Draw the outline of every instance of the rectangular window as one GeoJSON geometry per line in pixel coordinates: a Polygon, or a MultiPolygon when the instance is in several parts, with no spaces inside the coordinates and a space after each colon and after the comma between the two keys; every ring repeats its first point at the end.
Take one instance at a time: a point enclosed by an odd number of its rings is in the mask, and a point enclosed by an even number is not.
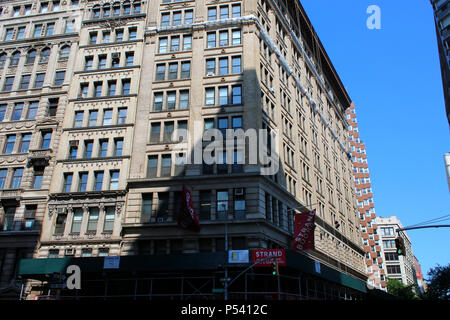
{"type": "Polygon", "coordinates": [[[6,112],[6,108],[7,108],[6,104],[2,104],[1,106],[0,104],[0,122],[2,122],[4,120],[6,112]]]}
{"type": "Polygon", "coordinates": [[[242,104],[242,86],[240,85],[234,85],[236,86],[232,86],[232,104],[242,104]]]}
{"type": "Polygon", "coordinates": [[[226,216],[223,216],[223,214],[228,212],[228,190],[218,190],[216,195],[217,199],[216,197],[217,208],[216,209],[219,215],[219,219],[222,218],[222,219],[226,216]]]}
{"type": "Polygon", "coordinates": [[[112,170],[114,171],[110,171],[110,190],[118,190],[119,182],[119,173],[121,173],[117,170],[112,170]]]}
{"type": "Polygon", "coordinates": [[[76,141],[70,141],[69,144],[70,144],[69,151],[69,159],[76,159],[77,157],[78,148],[78,144],[74,144],[78,142],[76,141]]]}
{"type": "Polygon", "coordinates": [[[147,178],[154,178],[157,176],[158,162],[158,156],[156,155],[150,155],[152,156],[148,156],[147,171],[147,178]]]}
{"type": "Polygon", "coordinates": [[[99,33],[95,32],[91,32],[89,35],[90,44],[96,44],[97,42],[97,34],[99,33]]]}
{"type": "Polygon", "coordinates": [[[227,57],[225,58],[219,58],[219,75],[224,75],[228,74],[228,59],[227,57]]]}
{"type": "Polygon", "coordinates": [[[52,132],[50,131],[42,131],[41,134],[41,139],[42,137],[41,144],[41,149],[49,149],[51,145],[52,132]]]}
{"type": "Polygon", "coordinates": [[[115,36],[116,34],[115,40],[116,42],[120,42],[123,41],[124,34],[124,30],[123,29],[119,29],[115,31],[115,36]]]}
{"type": "MultiPolygon", "coordinates": [[[[67,215],[65,214],[58,214],[56,218],[55,228],[54,233],[54,235],[63,235],[65,227],[67,215]]],[[[59,253],[59,250],[58,251],[59,253]]]]}
{"type": "Polygon", "coordinates": [[[54,85],[57,86],[61,86],[63,84],[65,76],[65,71],[57,71],[55,74],[55,78],[54,85]]]}
{"type": "Polygon", "coordinates": [[[83,209],[79,208],[75,208],[73,213],[73,217],[71,229],[71,233],[76,234],[80,233],[81,229],[81,226],[83,218],[83,209]]]}
{"type": "Polygon", "coordinates": [[[208,106],[214,106],[215,104],[215,88],[206,88],[205,91],[205,105],[208,106]]]}
{"type": "Polygon", "coordinates": [[[26,118],[29,119],[35,119],[37,114],[38,106],[38,102],[30,102],[29,106],[28,107],[26,118]]]}
{"type": "Polygon", "coordinates": [[[45,75],[45,73],[39,73],[37,74],[36,75],[36,76],[34,84],[34,88],[42,88],[43,86],[45,75]]]}
{"type": "Polygon", "coordinates": [[[216,34],[215,32],[211,32],[207,34],[207,48],[215,48],[216,46],[216,34]]]}
{"type": "Polygon", "coordinates": [[[232,17],[234,18],[238,17],[241,17],[241,5],[239,4],[236,4],[232,5],[232,17]]]}
{"type": "Polygon", "coordinates": [[[37,25],[35,25],[34,30],[33,37],[38,38],[36,37],[40,37],[42,32],[43,26],[44,25],[39,24],[37,25]]]}
{"type": "Polygon", "coordinates": [[[92,208],[89,208],[89,212],[87,228],[87,232],[90,233],[96,233],[98,224],[99,216],[99,208],[94,207],[90,207],[92,208]]]}
{"type": "Polygon", "coordinates": [[[129,40],[136,40],[137,36],[137,28],[133,27],[134,28],[129,28],[129,40]]]}
{"type": "Polygon", "coordinates": [[[53,23],[48,23],[46,26],[46,36],[50,36],[53,35],[54,31],[55,24],[53,23]]]}
{"type": "Polygon", "coordinates": [[[11,91],[13,86],[14,80],[14,76],[10,76],[12,77],[7,77],[5,78],[5,82],[3,87],[3,91],[11,91]]]}
{"type": "Polygon", "coordinates": [[[184,15],[184,23],[187,24],[192,24],[193,22],[193,11],[191,10],[185,10],[184,15]]]}
{"type": "Polygon", "coordinates": [[[115,207],[111,206],[107,206],[106,208],[105,206],[105,216],[103,230],[104,233],[112,233],[114,228],[115,214],[115,207]]]}
{"type": "Polygon", "coordinates": [[[128,95],[130,94],[131,84],[131,80],[129,79],[123,79],[122,82],[122,95],[128,95]]]}
{"type": "Polygon", "coordinates": [[[3,153],[6,154],[10,154],[13,152],[16,138],[16,135],[8,135],[6,139],[6,141],[3,153]]]}
{"type": "Polygon", "coordinates": [[[228,19],[229,17],[229,7],[227,6],[221,6],[220,9],[220,17],[221,21],[223,19],[228,19]]]}
{"type": "Polygon", "coordinates": [[[4,189],[7,175],[8,171],[7,169],[0,169],[0,189],[4,189]]]}
{"type": "Polygon", "coordinates": [[[240,45],[241,43],[241,30],[239,29],[237,29],[232,31],[232,45],[240,45]]]}
{"type": "Polygon", "coordinates": [[[186,51],[191,50],[192,48],[192,36],[190,35],[184,35],[183,38],[183,50],[186,51]]]}
{"type": "Polygon", "coordinates": [[[162,13],[161,16],[161,26],[164,27],[170,26],[170,13],[162,13]]]}
{"type": "Polygon", "coordinates": [[[173,16],[172,23],[173,26],[180,25],[182,22],[182,15],[181,11],[176,11],[178,12],[173,12],[173,16]]]}
{"type": "Polygon", "coordinates": [[[88,173],[86,172],[81,172],[83,173],[79,173],[79,177],[78,190],[80,192],[85,192],[87,189],[88,173]]]}
{"type": "Polygon", "coordinates": [[[228,87],[219,87],[219,105],[228,105],[228,87]]]}
{"type": "Polygon", "coordinates": [[[181,90],[180,93],[180,97],[179,108],[182,109],[188,109],[189,105],[189,90],[181,90]]]}
{"type": "Polygon", "coordinates": [[[208,9],[208,21],[213,21],[217,19],[217,9],[215,7],[211,7],[209,8],[208,9]]]}
{"type": "Polygon", "coordinates": [[[103,180],[104,175],[103,171],[98,171],[96,172],[95,173],[95,187],[94,185],[95,191],[100,191],[102,190],[103,180]]]}
{"type": "Polygon", "coordinates": [[[228,31],[220,31],[219,34],[219,45],[220,47],[224,46],[228,46],[229,42],[228,41],[228,31]]]}
{"type": "Polygon", "coordinates": [[[167,37],[163,37],[159,39],[159,53],[163,54],[168,52],[168,39],[167,37]]]}
{"type": "Polygon", "coordinates": [[[242,71],[242,67],[241,56],[236,56],[232,57],[232,73],[234,74],[243,72],[242,71]]]}
{"type": "Polygon", "coordinates": [[[118,157],[123,155],[123,138],[115,138],[114,143],[115,143],[114,146],[115,146],[114,155],[118,157]]]}
{"type": "Polygon", "coordinates": [[[96,82],[95,84],[94,82],[95,97],[101,97],[102,95],[103,84],[100,82],[96,82]]]}
{"type": "Polygon", "coordinates": [[[28,133],[27,134],[23,134],[22,137],[21,141],[20,148],[19,152],[23,153],[28,152],[31,140],[32,133],[28,133]]]}
{"type": "Polygon", "coordinates": [[[71,187],[73,178],[73,174],[71,173],[65,173],[64,176],[63,188],[62,192],[66,192],[66,193],[71,191],[71,187]]]}
{"type": "Polygon", "coordinates": [[[25,27],[19,27],[17,33],[17,39],[19,40],[24,38],[25,32],[25,27]]]}
{"type": "Polygon", "coordinates": [[[161,81],[165,80],[165,76],[166,68],[165,64],[158,64],[156,70],[156,76],[155,80],[157,81],[161,81]]]}
{"type": "Polygon", "coordinates": [[[89,124],[88,122],[89,127],[92,127],[97,125],[98,111],[96,110],[92,110],[90,111],[89,112],[89,124]]]}
{"type": "Polygon", "coordinates": [[[113,110],[111,109],[106,109],[104,110],[103,119],[103,126],[106,126],[114,124],[112,122],[113,110]]]}
{"type": "Polygon", "coordinates": [[[154,98],[153,109],[154,111],[158,111],[162,110],[163,100],[163,93],[159,92],[158,93],[154,93],[154,98]]]}
{"type": "Polygon", "coordinates": [[[159,123],[153,122],[155,123],[151,123],[151,127],[150,140],[151,143],[159,143],[160,141],[161,124],[159,123]]]}
{"type": "Polygon", "coordinates": [[[127,52],[126,55],[126,66],[133,66],[134,64],[134,52],[127,52]]]}
{"type": "Polygon", "coordinates": [[[75,114],[74,124],[74,128],[81,128],[83,125],[84,111],[76,111],[75,114]]]}
{"type": "Polygon", "coordinates": [[[172,142],[172,135],[174,131],[174,122],[172,121],[168,122],[164,122],[164,131],[163,142],[172,142]]]}
{"type": "Polygon", "coordinates": [[[13,175],[10,187],[12,189],[16,189],[20,188],[21,182],[22,177],[24,169],[22,168],[17,168],[13,170],[13,175]]]}
{"type": "Polygon", "coordinates": [[[108,81],[108,96],[114,96],[116,92],[116,89],[117,85],[116,80],[112,80],[108,81]]]}
{"type": "Polygon", "coordinates": [[[166,106],[168,110],[172,110],[175,109],[176,105],[176,91],[168,91],[166,97],[166,106]]]}
{"type": "Polygon", "coordinates": [[[91,158],[92,156],[93,145],[93,141],[91,140],[86,140],[84,144],[84,158],[91,158]]]}
{"type": "Polygon", "coordinates": [[[168,79],[177,79],[178,75],[178,63],[169,63],[169,66],[168,79]]]}
{"type": "Polygon", "coordinates": [[[100,146],[99,151],[99,157],[107,157],[108,147],[108,139],[101,139],[99,142],[100,146]]]}
{"type": "Polygon", "coordinates": [[[141,218],[141,223],[146,223],[150,222],[150,220],[153,214],[153,194],[151,193],[143,193],[142,196],[141,218]]]}
{"type": "Polygon", "coordinates": [[[181,50],[180,49],[180,37],[178,36],[172,36],[171,39],[171,44],[170,51],[172,52],[181,50]]]}
{"type": "Polygon", "coordinates": [[[12,121],[20,120],[22,116],[24,104],[22,103],[16,103],[13,110],[12,121]]]}
{"type": "Polygon", "coordinates": [[[101,55],[97,58],[99,59],[98,65],[98,69],[106,69],[107,57],[106,55],[101,55]]]}
{"type": "Polygon", "coordinates": [[[162,155],[161,168],[161,177],[164,177],[171,176],[171,174],[172,158],[170,154],[168,155],[162,155]]]}
{"type": "Polygon", "coordinates": [[[118,119],[117,123],[120,124],[124,124],[126,123],[127,113],[127,108],[119,108],[118,111],[118,119]]]}
{"type": "Polygon", "coordinates": [[[213,58],[214,59],[207,59],[206,62],[206,74],[207,76],[211,76],[215,75],[215,61],[217,61],[213,58]]]}

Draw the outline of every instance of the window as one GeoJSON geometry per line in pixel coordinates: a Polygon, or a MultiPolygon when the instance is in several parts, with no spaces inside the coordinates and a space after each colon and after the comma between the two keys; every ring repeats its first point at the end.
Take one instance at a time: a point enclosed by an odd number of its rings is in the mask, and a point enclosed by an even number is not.
{"type": "Polygon", "coordinates": [[[40,61],[38,62],[43,63],[45,63],[49,61],[50,51],[50,49],[48,48],[46,48],[41,51],[40,61]]]}
{"type": "Polygon", "coordinates": [[[178,51],[179,51],[180,47],[180,37],[178,36],[172,36],[171,39],[171,45],[170,50],[171,52],[178,51]]]}
{"type": "Polygon", "coordinates": [[[93,64],[94,58],[91,56],[87,56],[89,57],[85,57],[85,68],[83,68],[87,71],[89,71],[93,69],[93,64]]]}
{"type": "Polygon", "coordinates": [[[191,10],[185,10],[184,15],[184,23],[187,24],[192,24],[193,22],[193,11],[191,10]]]}
{"type": "Polygon", "coordinates": [[[134,52],[127,52],[126,55],[126,66],[133,66],[134,64],[134,52]]]}
{"type": "Polygon", "coordinates": [[[34,30],[33,37],[35,38],[40,37],[43,29],[43,25],[41,24],[39,24],[34,26],[34,30]]]}
{"type": "Polygon", "coordinates": [[[99,208],[91,207],[90,209],[89,207],[89,212],[87,228],[87,233],[96,233],[98,224],[99,216],[99,208]]]}
{"type": "Polygon", "coordinates": [[[241,56],[234,56],[236,57],[232,57],[232,72],[233,74],[240,73],[242,72],[241,65],[241,56]]]}
{"type": "Polygon", "coordinates": [[[7,108],[6,104],[1,104],[0,107],[0,122],[2,122],[4,120],[6,112],[6,108],[7,108]]]}
{"type": "Polygon", "coordinates": [[[217,19],[217,9],[215,7],[211,7],[209,8],[208,9],[208,21],[213,21],[217,19]]]}
{"type": "Polygon", "coordinates": [[[74,128],[79,128],[83,126],[84,111],[76,111],[75,114],[74,124],[74,128]]]}
{"type": "Polygon", "coordinates": [[[28,89],[30,83],[31,77],[31,75],[23,75],[20,83],[20,90],[24,90],[28,89]]]}
{"type": "Polygon", "coordinates": [[[154,92],[153,109],[154,111],[158,111],[162,110],[163,100],[163,93],[159,92],[155,93],[154,92]]]}
{"type": "Polygon", "coordinates": [[[161,168],[161,177],[164,177],[171,176],[172,158],[170,154],[168,155],[162,155],[161,168]]]}
{"type": "Polygon", "coordinates": [[[158,160],[158,156],[156,155],[150,155],[152,156],[148,156],[147,171],[147,177],[150,178],[154,178],[157,176],[158,160]]]}
{"type": "Polygon", "coordinates": [[[114,171],[110,171],[110,190],[118,190],[119,182],[119,171],[115,170],[114,171]]]}
{"type": "Polygon", "coordinates": [[[108,139],[101,139],[99,142],[100,146],[99,151],[99,157],[107,157],[108,145],[108,139]]]}
{"type": "Polygon", "coordinates": [[[92,249],[88,248],[84,249],[82,249],[81,252],[81,257],[92,257],[92,249]]]}
{"type": "Polygon", "coordinates": [[[92,44],[96,44],[97,40],[97,32],[91,32],[89,35],[89,43],[92,44]]]}
{"type": "Polygon", "coordinates": [[[47,116],[52,117],[56,116],[58,106],[59,102],[59,98],[51,98],[48,100],[47,115],[47,116]]]}
{"type": "Polygon", "coordinates": [[[102,93],[102,82],[98,82],[94,83],[95,98],[96,97],[101,97],[102,93]]]}
{"type": "Polygon", "coordinates": [[[217,193],[216,197],[217,197],[216,201],[217,205],[217,211],[219,215],[219,217],[223,219],[223,216],[220,216],[222,214],[228,212],[228,190],[218,190],[217,193]]]}
{"type": "Polygon", "coordinates": [[[228,105],[228,87],[219,87],[219,105],[228,105]]]}
{"type": "Polygon", "coordinates": [[[15,168],[13,172],[13,175],[10,187],[12,189],[16,189],[20,188],[21,182],[22,177],[24,169],[22,168],[15,168]]]}
{"type": "Polygon", "coordinates": [[[214,59],[207,59],[206,62],[206,75],[211,75],[209,76],[215,75],[215,71],[216,67],[215,66],[215,61],[217,61],[213,58],[214,59]]]}
{"type": "Polygon", "coordinates": [[[173,12],[172,24],[173,26],[180,25],[182,22],[182,15],[181,11],[176,11],[178,12],[173,12]]]}
{"type": "Polygon", "coordinates": [[[108,82],[108,96],[114,96],[116,92],[116,88],[117,84],[116,85],[116,80],[111,80],[109,81],[108,82]]]}
{"type": "Polygon", "coordinates": [[[115,36],[115,41],[118,42],[124,41],[123,40],[124,34],[124,30],[122,29],[117,29],[115,32],[116,38],[115,36]]]}
{"type": "Polygon", "coordinates": [[[219,15],[220,13],[220,17],[221,21],[223,19],[228,19],[229,17],[229,7],[227,6],[220,6],[219,15]]]}
{"type": "Polygon", "coordinates": [[[232,16],[233,18],[240,17],[241,15],[241,5],[239,4],[236,4],[232,5],[232,16]]]}
{"type": "Polygon", "coordinates": [[[126,123],[127,113],[127,108],[119,108],[118,111],[118,119],[117,123],[120,124],[124,124],[126,123]]]}
{"type": "Polygon", "coordinates": [[[89,84],[87,83],[81,83],[80,85],[80,89],[79,98],[87,98],[89,89],[89,84]]]}
{"type": "Polygon", "coordinates": [[[87,187],[88,173],[86,172],[80,172],[78,178],[79,176],[78,188],[78,192],[85,192],[87,187]]]}
{"type": "Polygon", "coordinates": [[[65,71],[57,71],[55,74],[55,80],[54,85],[57,86],[61,86],[63,84],[65,76],[65,71]]]}
{"type": "Polygon", "coordinates": [[[110,32],[108,31],[103,31],[102,36],[102,43],[109,43],[110,41],[110,32]]]}
{"type": "Polygon", "coordinates": [[[69,159],[75,159],[77,158],[78,146],[77,141],[70,141],[69,144],[70,144],[69,151],[69,159]]]}
{"type": "Polygon", "coordinates": [[[67,60],[69,58],[70,52],[70,46],[65,45],[60,49],[59,56],[59,61],[67,60]]]}
{"type": "Polygon", "coordinates": [[[99,59],[98,65],[98,69],[106,69],[107,56],[105,55],[101,55],[97,58],[99,59]]]}
{"type": "Polygon", "coordinates": [[[4,189],[7,175],[8,171],[8,169],[0,169],[0,189],[4,189]]]}
{"type": "Polygon", "coordinates": [[[111,109],[106,109],[104,110],[103,119],[103,126],[111,125],[113,124],[112,122],[113,110],[111,109]]]}
{"type": "Polygon", "coordinates": [[[103,232],[108,233],[112,232],[114,227],[115,215],[115,207],[111,206],[107,206],[106,208],[105,206],[105,216],[104,223],[103,232]]]}
{"type": "Polygon", "coordinates": [[[184,51],[191,50],[192,48],[192,36],[190,35],[184,35],[183,38],[183,49],[184,51]]]}
{"type": "Polygon", "coordinates": [[[21,119],[24,105],[23,103],[16,103],[13,110],[12,121],[20,120],[21,119]]]}
{"type": "Polygon", "coordinates": [[[2,53],[1,55],[0,53],[0,67],[3,67],[5,65],[7,57],[7,54],[6,53],[2,53]]]}
{"type": "Polygon", "coordinates": [[[189,105],[189,90],[181,90],[180,93],[180,101],[179,105],[180,109],[188,109],[189,105]]]}
{"type": "Polygon", "coordinates": [[[33,64],[35,61],[36,56],[37,52],[37,51],[33,49],[33,50],[28,51],[26,58],[26,64],[33,64]]]}
{"type": "Polygon", "coordinates": [[[24,229],[33,229],[35,222],[35,218],[37,209],[37,205],[26,205],[25,207],[24,222],[24,226],[23,224],[24,229]]]}
{"type": "Polygon", "coordinates": [[[52,135],[52,131],[46,132],[45,131],[41,133],[42,138],[41,145],[41,149],[49,149],[50,147],[52,135]]]}
{"type": "Polygon", "coordinates": [[[34,84],[34,88],[42,88],[43,86],[45,75],[45,73],[39,73],[37,74],[36,75],[36,76],[34,84]]]}
{"type": "Polygon", "coordinates": [[[215,88],[206,88],[205,91],[205,105],[208,106],[214,106],[215,104],[215,88]]]}
{"type": "Polygon", "coordinates": [[[104,173],[103,171],[98,171],[96,172],[95,173],[95,185],[94,187],[95,191],[101,191],[102,189],[104,173]]]}
{"type": "Polygon", "coordinates": [[[174,131],[174,122],[172,121],[168,122],[164,122],[164,131],[163,142],[172,142],[172,135],[174,131]]]}
{"type": "Polygon", "coordinates": [[[83,218],[83,209],[79,208],[75,208],[73,213],[73,217],[71,229],[71,233],[76,234],[80,233],[81,229],[81,226],[83,218]]]}
{"type": "Polygon", "coordinates": [[[13,38],[14,30],[13,28],[9,28],[7,29],[6,30],[5,38],[4,40],[6,41],[14,39],[13,38]]]}
{"type": "Polygon", "coordinates": [[[4,88],[3,86],[3,91],[11,91],[13,86],[14,80],[14,76],[10,77],[6,77],[5,79],[4,88]]]}
{"type": "Polygon", "coordinates": [[[92,156],[93,145],[93,141],[91,140],[86,140],[84,144],[85,148],[84,153],[84,158],[91,158],[92,156]]]}
{"type": "Polygon", "coordinates": [[[117,156],[122,156],[123,152],[123,138],[116,138],[114,141],[114,148],[115,146],[114,155],[117,156]]]}
{"type": "Polygon", "coordinates": [[[242,86],[240,85],[236,85],[232,86],[232,104],[242,104],[242,86]]]}
{"type": "Polygon", "coordinates": [[[168,79],[177,79],[178,73],[178,63],[169,63],[168,79]]]}
{"type": "Polygon", "coordinates": [[[160,141],[161,124],[159,123],[153,122],[155,123],[151,123],[150,141],[152,143],[159,143],[160,141]]]}
{"type": "Polygon", "coordinates": [[[35,189],[41,189],[42,185],[42,182],[45,168],[43,167],[35,167],[34,170],[33,180],[33,184],[32,188],[35,189]]]}
{"type": "Polygon", "coordinates": [[[165,80],[165,72],[166,68],[165,64],[158,64],[156,69],[156,79],[154,80],[158,81],[165,80]]]}
{"type": "Polygon", "coordinates": [[[73,21],[66,21],[65,29],[65,33],[72,33],[74,32],[75,22],[73,21]]]}
{"type": "Polygon", "coordinates": [[[97,125],[98,111],[96,110],[92,110],[90,111],[89,112],[89,121],[88,126],[91,127],[95,126],[97,125]]]}
{"type": "Polygon", "coordinates": [[[126,95],[130,94],[131,84],[131,80],[129,79],[123,79],[122,82],[122,95],[126,95]]]}
{"type": "Polygon", "coordinates": [[[239,29],[237,29],[232,31],[232,45],[240,45],[241,43],[241,30],[239,29]]]}
{"type": "Polygon", "coordinates": [[[219,45],[220,47],[224,46],[228,46],[228,32],[227,30],[225,31],[220,31],[219,34],[219,45]]]}
{"type": "Polygon", "coordinates": [[[129,28],[129,40],[136,40],[137,36],[137,28],[132,27],[134,28],[129,28]]]}
{"type": "Polygon", "coordinates": [[[6,143],[5,144],[3,153],[6,154],[10,154],[13,152],[15,144],[16,139],[16,135],[8,135],[6,139],[6,143]]]}
{"type": "Polygon", "coordinates": [[[167,97],[166,106],[168,110],[170,110],[175,109],[176,103],[176,91],[168,91],[167,93],[167,97]]]}
{"type": "Polygon", "coordinates": [[[161,16],[161,26],[164,27],[170,26],[170,13],[162,13],[161,16]]]}
{"type": "Polygon", "coordinates": [[[207,48],[215,48],[216,46],[216,34],[215,32],[211,32],[207,34],[207,48]]]}
{"type": "Polygon", "coordinates": [[[53,35],[54,31],[55,24],[53,23],[48,23],[46,26],[46,36],[50,36],[53,35]]]}
{"type": "Polygon", "coordinates": [[[65,173],[64,175],[63,188],[62,192],[69,192],[71,191],[71,187],[73,178],[73,174],[71,173],[65,173]]]}
{"type": "Polygon", "coordinates": [[[228,58],[226,57],[224,58],[219,58],[219,75],[224,75],[228,74],[228,58]]]}
{"type": "Polygon", "coordinates": [[[19,64],[20,56],[20,52],[17,51],[12,54],[11,59],[10,65],[13,66],[17,66],[19,64]]]}
{"type": "Polygon", "coordinates": [[[401,269],[399,265],[388,265],[386,267],[387,269],[387,273],[390,274],[401,274],[401,269]]]}
{"type": "Polygon", "coordinates": [[[159,53],[167,53],[168,51],[168,39],[167,37],[163,37],[159,39],[159,53]]]}
{"type": "Polygon", "coordinates": [[[22,137],[21,141],[20,148],[19,152],[23,153],[28,152],[30,144],[31,138],[31,133],[25,133],[27,134],[23,134],[22,137]]]}
{"type": "MultiPolygon", "coordinates": [[[[63,235],[64,232],[67,215],[65,214],[58,214],[56,218],[55,226],[54,235],[63,235]]],[[[58,250],[57,250],[58,252],[60,251],[58,250]]]]}

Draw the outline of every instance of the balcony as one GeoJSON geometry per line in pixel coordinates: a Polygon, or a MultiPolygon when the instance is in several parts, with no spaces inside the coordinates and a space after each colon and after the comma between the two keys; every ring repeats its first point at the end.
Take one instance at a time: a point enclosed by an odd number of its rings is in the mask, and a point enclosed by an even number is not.
{"type": "Polygon", "coordinates": [[[48,165],[51,158],[52,149],[35,149],[29,151],[28,161],[27,165],[28,167],[35,166],[44,166],[44,167],[48,165]]]}
{"type": "Polygon", "coordinates": [[[1,202],[10,201],[15,202],[19,202],[21,198],[22,189],[2,189],[4,190],[0,190],[0,200],[1,202]]]}

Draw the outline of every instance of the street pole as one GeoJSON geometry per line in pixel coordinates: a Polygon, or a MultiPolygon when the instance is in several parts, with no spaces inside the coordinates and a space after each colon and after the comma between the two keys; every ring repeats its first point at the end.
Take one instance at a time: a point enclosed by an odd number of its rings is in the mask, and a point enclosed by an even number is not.
{"type": "Polygon", "coordinates": [[[228,299],[228,210],[226,210],[225,230],[225,255],[226,253],[225,262],[225,270],[224,289],[224,300],[227,301],[228,299]]]}

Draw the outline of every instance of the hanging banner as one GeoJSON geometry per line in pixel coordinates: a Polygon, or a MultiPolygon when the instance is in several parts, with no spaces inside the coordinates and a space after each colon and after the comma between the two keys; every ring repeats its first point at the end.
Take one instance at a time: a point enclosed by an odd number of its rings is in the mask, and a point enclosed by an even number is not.
{"type": "Polygon", "coordinates": [[[191,192],[183,185],[182,199],[181,200],[180,211],[178,214],[178,226],[181,228],[190,230],[195,232],[199,232],[201,227],[200,226],[199,221],[195,212],[192,199],[191,192]]]}
{"type": "Polygon", "coordinates": [[[293,249],[296,251],[314,250],[314,240],[315,218],[315,210],[303,213],[295,214],[294,223],[295,227],[294,234],[293,249]]]}

